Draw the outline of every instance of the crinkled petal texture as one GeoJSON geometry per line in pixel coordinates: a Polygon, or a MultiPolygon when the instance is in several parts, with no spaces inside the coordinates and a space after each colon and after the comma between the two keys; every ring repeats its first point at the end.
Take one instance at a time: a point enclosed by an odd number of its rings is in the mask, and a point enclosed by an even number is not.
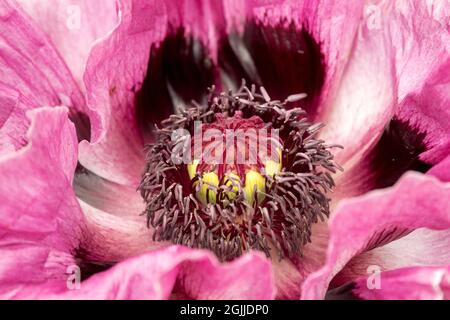
{"type": "MultiPolygon", "coordinates": [[[[73,107],[73,113],[85,111],[85,104],[83,95],[68,68],[52,45],[47,35],[20,9],[14,1],[2,0],[0,4],[0,101],[0,152],[16,150],[25,144],[24,136],[28,125],[25,115],[27,110],[42,106],[56,106],[64,104],[69,107],[73,107]]],[[[88,126],[84,126],[83,130],[88,130],[88,126]]],[[[80,121],[80,131],[83,125],[80,121]]]]}
{"type": "Polygon", "coordinates": [[[96,40],[104,36],[114,28],[118,21],[116,0],[101,1],[77,0],[41,1],[37,0],[15,0],[37,24],[41,30],[47,34],[78,82],[81,88],[83,88],[83,76],[86,63],[91,47],[96,40]]]}
{"type": "MultiPolygon", "coordinates": [[[[438,233],[433,233],[426,242],[426,235],[421,234],[417,235],[412,234],[387,246],[379,248],[381,252],[378,256],[376,250],[367,254],[377,255],[378,259],[372,259],[370,263],[355,263],[363,270],[353,269],[359,277],[364,269],[367,275],[370,265],[379,266],[380,270],[389,270],[393,264],[406,264],[406,266],[419,263],[423,265],[432,265],[446,261],[450,261],[449,253],[450,206],[447,200],[450,195],[450,184],[442,182],[433,177],[414,173],[409,173],[404,175],[394,187],[371,192],[360,197],[342,200],[336,209],[330,222],[330,239],[328,245],[326,263],[320,269],[309,276],[302,287],[302,299],[322,299],[331,281],[352,258],[364,252],[388,243],[409,231],[424,228],[435,230],[443,230],[438,233]],[[383,256],[383,249],[388,251],[392,254],[383,256]],[[416,243],[412,240],[418,236],[420,240],[416,243]],[[409,245],[409,255],[405,249],[409,245]]],[[[351,280],[351,275],[347,275],[345,280],[351,280]]]]}
{"type": "MultiPolygon", "coordinates": [[[[360,161],[363,151],[372,147],[374,142],[380,137],[386,124],[393,115],[396,102],[397,93],[395,89],[395,54],[391,46],[391,40],[384,27],[374,28],[371,16],[367,16],[363,19],[354,42],[354,46],[348,57],[348,62],[336,95],[331,98],[330,105],[322,119],[327,125],[319,135],[325,140],[342,145],[344,149],[335,152],[335,159],[347,170],[360,161]]],[[[381,15],[378,22],[381,26],[386,23],[381,15]]]]}
{"type": "Polygon", "coordinates": [[[450,267],[411,267],[385,272],[383,274],[379,286],[375,289],[369,289],[366,279],[359,279],[356,284],[355,292],[357,296],[363,299],[390,300],[450,300],[450,267]]]}
{"type": "Polygon", "coordinates": [[[450,13],[450,2],[437,0],[429,1],[410,1],[397,1],[388,3],[392,8],[389,20],[389,27],[392,38],[392,43],[396,50],[396,59],[397,69],[399,104],[397,115],[400,119],[406,120],[421,131],[427,133],[426,140],[428,150],[420,157],[426,161],[434,164],[442,160],[448,155],[450,147],[450,111],[448,107],[450,100],[450,93],[448,89],[450,85],[450,75],[448,71],[450,67],[450,29],[449,25],[450,13]]]}
{"type": "MultiPolygon", "coordinates": [[[[366,247],[362,252],[351,259],[340,272],[336,275],[331,284],[334,287],[353,281],[358,278],[373,281],[373,277],[369,276],[373,272],[377,272],[400,269],[411,267],[439,266],[439,268],[446,268],[450,262],[450,232],[447,221],[441,225],[442,230],[433,230],[424,226],[412,232],[413,228],[391,226],[379,232],[371,241],[371,245],[366,247]],[[400,236],[404,234],[405,230],[407,235],[395,241],[400,236]]],[[[432,168],[428,173],[429,176],[420,176],[424,179],[437,181],[430,176],[436,177],[440,180],[439,184],[445,189],[448,188],[449,181],[448,174],[450,167],[450,156],[438,165],[432,168]]],[[[445,206],[440,208],[437,214],[443,213],[445,218],[450,219],[448,210],[445,206]]],[[[435,214],[435,209],[421,214],[431,217],[435,214]]],[[[381,283],[385,273],[381,273],[381,283]]],[[[357,281],[361,285],[363,280],[357,281]]],[[[416,192],[421,193],[420,189],[416,192]]],[[[435,205],[439,207],[440,203],[435,205]]]]}
{"type": "Polygon", "coordinates": [[[151,43],[161,40],[167,26],[164,8],[155,1],[123,1],[119,7],[120,23],[109,37],[95,46],[90,55],[85,76],[88,104],[100,112],[99,119],[93,121],[92,143],[84,142],[80,143],[80,161],[83,166],[100,176],[110,181],[135,187],[139,181],[144,162],[143,149],[143,137],[137,126],[135,103],[136,93],[145,78],[151,43]]]}
{"type": "Polygon", "coordinates": [[[229,264],[220,264],[211,253],[179,247],[170,247],[164,250],[147,253],[125,261],[108,270],[85,280],[78,287],[77,276],[84,276],[77,266],[77,253],[86,235],[87,223],[73,192],[71,185],[76,164],[76,154],[77,140],[73,124],[67,119],[67,108],[40,108],[30,112],[31,124],[28,136],[29,143],[23,148],[0,159],[0,174],[2,178],[0,185],[0,230],[1,234],[0,249],[2,260],[0,264],[0,295],[4,298],[77,298],[104,299],[168,299],[176,281],[186,295],[196,298],[255,299],[270,299],[275,295],[270,262],[259,253],[250,253],[229,264]],[[55,134],[61,139],[54,139],[55,134]]]}
{"type": "Polygon", "coordinates": [[[1,235],[0,248],[2,259],[0,266],[0,292],[5,297],[12,295],[19,295],[30,286],[36,286],[37,290],[49,290],[60,289],[65,282],[64,275],[67,266],[75,263],[70,251],[77,247],[82,235],[83,216],[75,197],[71,185],[74,170],[77,162],[77,139],[73,124],[67,120],[67,109],[59,108],[34,109],[29,114],[32,122],[28,137],[28,144],[19,151],[0,157],[0,175],[2,179],[0,185],[0,231],[1,235]],[[60,139],[53,139],[56,135],[60,139]]]}
{"type": "MultiPolygon", "coordinates": [[[[447,22],[450,18],[450,2],[432,1],[381,1],[376,4],[368,4],[365,10],[368,14],[366,24],[370,35],[383,34],[384,42],[391,52],[387,57],[394,66],[391,73],[393,82],[389,85],[393,87],[391,109],[387,108],[385,91],[380,81],[372,80],[376,84],[374,88],[363,88],[350,82],[351,89],[344,91],[344,99],[357,101],[360,94],[366,101],[362,100],[362,112],[356,113],[357,117],[350,116],[346,119],[345,104],[338,103],[334,118],[345,120],[340,122],[333,121],[323,133],[323,138],[331,139],[337,132],[337,140],[346,147],[336,155],[345,169],[344,173],[336,176],[337,188],[335,198],[359,195],[375,188],[391,186],[408,168],[425,172],[429,166],[436,164],[447,156],[450,151],[449,111],[447,107],[449,100],[448,90],[449,82],[448,72],[450,53],[450,41],[447,22]],[[358,132],[367,133],[361,141],[358,132]],[[366,96],[378,92],[379,98],[366,96]],[[382,100],[382,104],[375,105],[382,100]],[[358,136],[353,136],[354,131],[358,136]]],[[[369,72],[373,75],[360,77],[360,79],[381,78],[387,74],[387,68],[379,76],[375,70],[369,72]]],[[[383,62],[374,62],[372,66],[383,66],[383,62]]],[[[330,117],[326,122],[333,120],[333,112],[330,117]]],[[[350,70],[353,60],[353,56],[349,63],[350,70]]],[[[355,45],[356,49],[360,44],[359,40],[355,45]]],[[[365,73],[366,68],[362,68],[361,73],[365,73]]],[[[338,94],[337,102],[341,101],[338,94]]]]}
{"type": "Polygon", "coordinates": [[[181,288],[183,295],[193,299],[273,299],[275,295],[272,277],[270,262],[259,253],[249,253],[228,264],[219,264],[214,255],[206,251],[192,250],[185,247],[172,246],[163,250],[145,254],[122,262],[107,271],[93,276],[81,284],[80,290],[65,293],[64,298],[109,299],[167,299],[171,297],[172,291],[175,286],[181,288]]]}

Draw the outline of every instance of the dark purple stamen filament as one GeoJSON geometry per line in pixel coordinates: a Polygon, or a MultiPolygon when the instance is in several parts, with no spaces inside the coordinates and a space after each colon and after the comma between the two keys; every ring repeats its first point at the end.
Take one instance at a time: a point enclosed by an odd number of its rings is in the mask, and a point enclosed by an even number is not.
{"type": "MultiPolygon", "coordinates": [[[[311,241],[311,225],[329,216],[329,198],[325,195],[333,189],[334,183],[331,173],[342,170],[334,161],[330,149],[339,146],[326,145],[324,141],[314,138],[323,125],[310,123],[306,118],[305,112],[299,108],[286,110],[286,104],[294,103],[303,98],[303,94],[290,95],[283,101],[272,101],[267,91],[262,87],[258,93],[255,87],[247,88],[244,82],[236,93],[231,92],[214,93],[214,88],[210,88],[210,96],[206,107],[195,103],[193,107],[182,111],[177,115],[172,115],[162,123],[162,128],[157,128],[157,142],[146,146],[147,164],[139,189],[146,203],[145,213],[148,218],[148,224],[154,228],[154,240],[167,241],[192,247],[210,249],[222,260],[229,260],[251,249],[261,250],[269,257],[274,250],[281,257],[298,255],[304,245],[311,241]],[[279,130],[283,146],[281,164],[283,169],[273,176],[264,174],[265,182],[265,189],[256,191],[264,196],[264,201],[249,203],[245,198],[243,192],[239,189],[236,197],[225,202],[220,201],[203,203],[195,196],[202,181],[201,174],[192,179],[188,175],[186,164],[174,164],[170,155],[177,142],[171,140],[172,131],[182,128],[192,132],[194,121],[199,120],[205,123],[213,124],[217,119],[217,114],[225,118],[233,118],[237,112],[246,119],[256,116],[263,120],[266,127],[279,130]]],[[[221,200],[220,194],[229,192],[229,186],[222,185],[214,191],[221,200]]]]}

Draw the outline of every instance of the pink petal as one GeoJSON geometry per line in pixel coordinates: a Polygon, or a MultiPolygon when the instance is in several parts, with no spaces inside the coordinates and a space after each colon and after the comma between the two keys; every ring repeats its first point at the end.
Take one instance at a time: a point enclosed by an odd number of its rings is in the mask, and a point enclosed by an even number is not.
{"type": "MultiPolygon", "coordinates": [[[[444,265],[448,264],[450,260],[450,230],[442,230],[418,229],[399,239],[382,246],[355,256],[334,278],[332,282],[332,286],[339,286],[352,281],[359,277],[367,276],[367,271],[370,266],[377,266],[383,271],[415,266],[444,265]]],[[[438,178],[444,182],[450,182],[450,176],[447,177],[450,160],[450,155],[447,159],[432,168],[427,174],[438,178]]]]}
{"type": "Polygon", "coordinates": [[[402,177],[394,187],[382,190],[374,191],[363,196],[341,201],[336,208],[330,221],[330,239],[327,252],[326,262],[322,268],[308,277],[302,286],[302,299],[319,299],[324,297],[328,286],[333,277],[355,256],[364,251],[396,239],[403,231],[424,228],[442,230],[450,228],[450,205],[447,200],[450,192],[450,186],[431,177],[413,173],[408,173],[402,177]]]}
{"type": "Polygon", "coordinates": [[[450,101],[450,94],[448,88],[450,81],[450,76],[448,71],[450,67],[450,29],[448,23],[450,16],[450,2],[435,0],[427,1],[409,0],[411,1],[392,2],[392,16],[389,20],[392,39],[397,53],[396,58],[399,93],[399,107],[397,113],[398,117],[408,121],[422,132],[427,132],[426,140],[429,150],[422,155],[422,159],[428,162],[437,163],[450,153],[450,112],[448,108],[450,101]]]}
{"type": "Polygon", "coordinates": [[[363,152],[369,148],[380,136],[384,127],[393,115],[396,99],[395,80],[395,54],[392,50],[390,40],[385,29],[384,10],[383,6],[365,5],[365,15],[361,22],[354,44],[354,48],[348,52],[348,63],[336,95],[328,101],[328,107],[322,119],[326,126],[320,134],[323,139],[343,146],[344,150],[336,150],[335,155],[336,161],[349,170],[358,160],[363,152]]]}
{"type": "Polygon", "coordinates": [[[230,263],[220,264],[214,256],[207,251],[193,250],[185,247],[173,246],[166,249],[141,255],[122,262],[107,271],[96,274],[81,283],[79,287],[71,290],[59,291],[52,291],[32,286],[24,287],[21,291],[10,294],[8,298],[69,299],[169,299],[175,286],[181,288],[186,295],[193,299],[273,299],[275,293],[274,289],[270,262],[258,253],[249,253],[230,263]]]}
{"type": "MultiPolygon", "coordinates": [[[[41,233],[47,237],[64,226],[54,223],[58,213],[48,209],[52,202],[58,206],[62,201],[64,205],[73,205],[75,201],[69,200],[73,194],[71,187],[73,175],[77,160],[76,146],[77,142],[73,124],[67,120],[67,110],[63,108],[57,108],[53,110],[49,108],[42,108],[28,112],[32,122],[28,136],[30,140],[27,146],[14,153],[1,158],[1,170],[2,182],[0,186],[4,189],[1,193],[2,200],[1,205],[5,207],[1,211],[3,216],[0,223],[5,227],[21,232],[26,232],[37,236],[41,233]],[[43,204],[39,204],[36,199],[43,200],[43,204]],[[52,183],[41,183],[50,179],[52,183]],[[61,138],[54,140],[55,135],[61,138]]],[[[76,213],[70,217],[64,218],[70,221],[76,218],[76,213]]],[[[56,234],[52,237],[56,238],[61,234],[56,234]]]]}
{"type": "Polygon", "coordinates": [[[66,293],[65,298],[102,299],[168,299],[175,285],[180,286],[186,295],[193,299],[272,299],[274,295],[270,262],[258,253],[250,253],[230,263],[224,264],[219,264],[215,256],[207,251],[192,250],[185,247],[172,246],[166,249],[142,255],[125,261],[105,272],[95,275],[81,284],[81,289],[66,293]]]}
{"type": "Polygon", "coordinates": [[[448,157],[439,163],[434,166],[430,170],[427,174],[434,176],[443,181],[449,182],[450,180],[450,154],[448,157]]]}
{"type": "Polygon", "coordinates": [[[346,265],[334,278],[331,285],[333,287],[337,287],[362,277],[367,277],[370,272],[371,268],[375,267],[381,271],[386,271],[415,266],[446,265],[450,262],[450,230],[441,230],[419,229],[399,239],[382,246],[360,254],[356,256],[350,261],[346,265]]]}
{"type": "Polygon", "coordinates": [[[393,44],[396,48],[396,60],[399,83],[399,100],[401,101],[407,97],[410,93],[420,91],[428,78],[437,72],[444,65],[448,63],[449,56],[450,40],[448,21],[450,17],[450,5],[447,1],[433,0],[428,1],[412,0],[389,3],[391,9],[390,14],[389,25],[393,44]]]}
{"type": "Polygon", "coordinates": [[[84,98],[67,67],[51,44],[48,38],[27,16],[14,2],[5,0],[0,2],[0,35],[1,51],[0,72],[1,76],[0,93],[1,104],[0,109],[2,116],[0,120],[0,147],[11,150],[20,148],[24,143],[25,132],[28,124],[24,113],[30,109],[42,106],[52,106],[65,105],[76,109],[82,112],[84,108],[84,98]]]}
{"type": "Polygon", "coordinates": [[[26,144],[24,134],[26,130],[28,123],[25,117],[23,110],[27,109],[27,107],[20,103],[20,94],[14,89],[6,86],[0,85],[0,93],[1,91],[0,100],[0,149],[3,153],[15,151],[17,149],[26,144]]]}
{"type": "Polygon", "coordinates": [[[85,80],[89,107],[98,113],[98,117],[91,119],[93,127],[91,144],[85,141],[80,144],[80,151],[79,160],[83,166],[100,176],[116,183],[131,185],[135,187],[140,178],[144,160],[143,151],[143,137],[137,126],[135,104],[136,92],[142,84],[146,73],[151,43],[160,41],[166,32],[167,23],[164,8],[155,1],[123,1],[119,8],[120,21],[118,25],[109,36],[95,45],[91,52],[87,65],[85,80]]]}
{"type": "Polygon", "coordinates": [[[133,188],[108,181],[91,173],[80,170],[75,176],[73,185],[80,204],[87,221],[87,226],[80,246],[84,253],[83,259],[103,263],[114,263],[149,250],[169,245],[166,243],[152,241],[152,229],[147,227],[147,218],[144,214],[145,204],[139,193],[133,188]]]}
{"type": "Polygon", "coordinates": [[[38,245],[20,244],[20,242],[7,245],[1,244],[0,251],[2,258],[0,265],[0,299],[29,299],[37,297],[44,297],[55,292],[64,292],[67,288],[67,280],[69,275],[68,271],[77,265],[74,259],[69,253],[52,249],[45,245],[38,245]]]}
{"type": "Polygon", "coordinates": [[[375,289],[368,288],[366,279],[361,279],[357,282],[355,292],[359,297],[364,299],[391,300],[446,300],[450,299],[450,267],[418,267],[406,268],[380,273],[380,287],[375,289]]]}
{"type": "Polygon", "coordinates": [[[74,171],[77,161],[76,157],[77,139],[73,125],[67,118],[67,108],[42,108],[29,111],[31,123],[28,136],[29,143],[20,150],[0,158],[0,231],[1,236],[0,247],[2,258],[0,265],[0,292],[6,292],[6,286],[18,291],[23,285],[43,285],[42,289],[60,287],[65,283],[64,275],[66,266],[74,263],[72,256],[67,253],[77,247],[82,233],[83,217],[71,187],[74,171]]]}
{"type": "Polygon", "coordinates": [[[118,216],[103,211],[89,205],[81,200],[78,200],[86,220],[86,226],[79,246],[83,252],[83,260],[104,264],[112,264],[143,253],[150,250],[154,250],[161,247],[168,247],[168,243],[152,241],[152,230],[147,227],[146,217],[137,212],[132,216],[118,216]]]}
{"type": "Polygon", "coordinates": [[[78,198],[87,204],[95,208],[112,215],[124,217],[136,217],[142,214],[145,208],[145,203],[139,192],[134,188],[124,185],[117,184],[104,179],[89,172],[80,171],[75,175],[73,187],[78,198]]]}
{"type": "Polygon", "coordinates": [[[47,34],[61,55],[81,87],[84,87],[82,79],[88,55],[92,45],[95,41],[108,33],[117,23],[117,18],[116,1],[63,0],[57,1],[21,0],[16,0],[33,20],[39,25],[40,29],[47,34]]]}
{"type": "Polygon", "coordinates": [[[448,71],[450,67],[450,53],[447,60],[435,73],[430,75],[424,82],[421,88],[411,92],[403,99],[399,107],[398,114],[399,118],[409,121],[414,126],[420,131],[425,133],[425,142],[427,145],[427,150],[422,154],[420,158],[427,162],[435,164],[450,154],[450,111],[448,107],[450,103],[450,93],[448,89],[450,85],[450,75],[448,71]]]}
{"type": "Polygon", "coordinates": [[[392,186],[406,171],[411,170],[426,173],[432,166],[420,159],[420,155],[428,149],[425,142],[425,134],[419,131],[408,123],[393,117],[387,124],[380,138],[375,141],[368,149],[362,151],[352,164],[346,165],[345,171],[335,177],[336,187],[333,193],[332,198],[338,200],[347,197],[358,196],[372,190],[384,188],[392,186]]]}
{"type": "Polygon", "coordinates": [[[227,1],[219,0],[164,0],[168,21],[173,28],[183,27],[186,33],[192,35],[201,40],[204,45],[209,49],[209,53],[215,62],[217,60],[217,53],[219,40],[221,35],[224,31],[225,25],[224,7],[227,6],[227,1]]]}
{"type": "MultiPolygon", "coordinates": [[[[379,84],[371,90],[364,91],[355,86],[359,80],[351,82],[352,90],[347,92],[348,97],[357,96],[355,92],[360,92],[368,102],[363,104],[368,117],[372,111],[373,119],[361,117],[360,125],[365,137],[360,135],[357,127],[340,125],[343,123],[352,123],[344,118],[345,112],[339,108],[335,108],[336,119],[342,119],[341,123],[331,120],[337,126],[325,128],[324,138],[331,139],[337,135],[337,139],[349,138],[349,142],[338,142],[344,145],[345,149],[336,155],[346,169],[343,175],[336,178],[342,196],[347,195],[361,194],[369,187],[377,187],[373,180],[390,169],[376,168],[368,161],[375,161],[372,156],[382,152],[373,149],[380,147],[379,135],[390,116],[394,115],[396,121],[422,136],[423,150],[405,150],[411,153],[411,157],[416,157],[427,163],[437,163],[450,153],[450,143],[449,112],[447,107],[450,97],[447,89],[450,79],[447,71],[450,66],[449,53],[450,43],[446,24],[450,6],[439,1],[405,1],[401,2],[383,2],[378,5],[370,4],[365,7],[373,12],[367,21],[373,34],[379,31],[384,33],[385,44],[394,46],[392,52],[383,59],[393,61],[395,65],[393,81],[388,86],[398,87],[398,98],[394,95],[395,111],[386,103],[376,106],[381,99],[377,98],[377,93],[383,97],[379,84]],[[366,163],[361,163],[360,158],[369,159],[366,163]],[[370,98],[367,93],[373,92],[374,97],[370,98]],[[341,138],[340,130],[345,134],[341,138]],[[348,127],[347,131],[341,128],[348,127]],[[359,142],[354,145],[352,141],[359,142]]],[[[396,162],[391,169],[401,168],[401,155],[389,154],[390,150],[386,150],[386,161],[390,161],[390,156],[396,162]]],[[[360,79],[370,79],[370,77],[360,75],[360,79]]],[[[373,65],[379,68],[380,62],[373,65]]],[[[380,74],[388,75],[386,70],[380,74]]],[[[393,131],[391,122],[389,130],[393,131]]],[[[413,147],[417,145],[414,140],[413,147]]],[[[358,119],[357,113],[354,119],[358,119]]]]}
{"type": "Polygon", "coordinates": [[[77,265],[73,255],[77,249],[87,253],[81,257],[93,261],[113,263],[148,250],[152,248],[151,233],[146,226],[145,218],[135,213],[135,217],[122,218],[101,212],[82,202],[83,214],[72,190],[73,176],[77,162],[77,139],[73,124],[67,120],[67,108],[42,108],[33,110],[29,114],[32,124],[29,130],[27,145],[18,151],[0,159],[0,175],[2,179],[0,185],[0,225],[2,261],[0,265],[0,293],[7,297],[27,297],[31,294],[66,291],[67,268],[77,265]]]}

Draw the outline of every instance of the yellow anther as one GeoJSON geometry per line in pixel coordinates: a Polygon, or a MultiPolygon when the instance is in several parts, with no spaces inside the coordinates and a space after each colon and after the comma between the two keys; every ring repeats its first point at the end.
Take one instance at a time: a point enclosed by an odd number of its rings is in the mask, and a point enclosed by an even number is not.
{"type": "Polygon", "coordinates": [[[248,204],[253,205],[256,197],[257,203],[260,204],[264,199],[264,195],[259,192],[265,192],[265,178],[261,174],[253,170],[251,170],[246,173],[246,180],[245,185],[243,189],[245,198],[248,204]]]}
{"type": "Polygon", "coordinates": [[[198,164],[199,164],[199,160],[194,160],[192,163],[187,165],[187,168],[188,174],[191,180],[195,177],[198,164]]]}
{"type": "Polygon", "coordinates": [[[264,166],[265,171],[265,175],[273,177],[276,173],[277,175],[281,170],[281,164],[280,162],[276,162],[272,160],[269,160],[265,162],[265,168],[264,166]]]}
{"type": "MultiPolygon", "coordinates": [[[[219,176],[214,172],[206,172],[201,175],[202,186],[198,192],[196,192],[197,199],[206,205],[210,203],[215,204],[219,201],[233,200],[239,193],[242,181],[239,175],[233,172],[226,173],[223,184],[228,188],[223,190],[221,198],[217,200],[217,195],[219,184],[219,176]]],[[[245,186],[241,189],[248,204],[253,205],[256,199],[259,205],[264,199],[264,195],[260,192],[265,192],[265,184],[266,182],[264,176],[255,170],[251,170],[246,173],[245,186]]],[[[271,160],[268,160],[265,167],[266,175],[273,175],[281,171],[281,164],[271,160]]],[[[187,169],[190,179],[193,179],[197,173],[198,160],[194,160],[191,164],[187,165],[187,169]]],[[[198,187],[199,182],[195,181],[193,185],[194,188],[198,187]]]]}
{"type": "MultiPolygon", "coordinates": [[[[212,172],[208,172],[203,174],[201,179],[203,183],[200,189],[197,193],[197,197],[202,203],[206,205],[209,203],[216,204],[217,188],[219,184],[219,179],[216,173],[212,172]]],[[[195,181],[194,186],[195,186],[199,183],[195,181]]]]}
{"type": "Polygon", "coordinates": [[[282,164],[282,157],[281,150],[277,148],[277,150],[279,157],[278,161],[270,160],[265,161],[265,167],[264,165],[265,174],[272,177],[280,172],[281,172],[282,164]]]}
{"type": "Polygon", "coordinates": [[[229,191],[225,193],[227,199],[231,200],[235,198],[239,192],[239,188],[240,182],[241,184],[240,178],[237,174],[233,173],[229,173],[226,175],[225,186],[227,186],[229,191]]]}

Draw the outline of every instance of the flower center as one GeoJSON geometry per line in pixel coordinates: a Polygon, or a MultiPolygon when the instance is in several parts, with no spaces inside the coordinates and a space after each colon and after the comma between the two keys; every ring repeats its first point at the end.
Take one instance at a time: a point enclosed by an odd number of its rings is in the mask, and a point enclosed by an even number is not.
{"type": "Polygon", "coordinates": [[[304,98],[304,94],[291,95],[283,101],[271,100],[264,87],[257,92],[255,86],[248,88],[244,82],[237,92],[223,92],[217,95],[211,87],[208,103],[204,106],[194,103],[193,107],[182,110],[180,115],[172,115],[161,123],[162,127],[157,129],[157,138],[155,142],[147,146],[147,164],[139,189],[146,203],[145,213],[154,230],[154,240],[186,245],[191,247],[211,249],[221,260],[229,260],[251,249],[261,250],[269,257],[274,251],[281,257],[298,255],[304,245],[310,241],[312,223],[329,216],[329,200],[326,195],[335,186],[331,174],[341,167],[333,162],[333,156],[329,149],[336,147],[314,137],[322,125],[308,122],[302,109],[296,108],[286,110],[286,106],[304,98]]]}
{"type": "Polygon", "coordinates": [[[278,136],[273,130],[268,131],[262,119],[256,115],[247,119],[243,118],[241,111],[236,111],[233,116],[227,116],[222,113],[215,113],[215,123],[207,123],[202,126],[202,134],[193,136],[191,143],[194,149],[194,160],[187,165],[188,174],[196,190],[196,196],[204,205],[220,203],[221,207],[227,207],[237,196],[242,195],[247,204],[251,206],[256,203],[261,204],[264,199],[265,186],[266,182],[265,175],[273,176],[281,171],[281,152],[282,146],[278,136]]]}

